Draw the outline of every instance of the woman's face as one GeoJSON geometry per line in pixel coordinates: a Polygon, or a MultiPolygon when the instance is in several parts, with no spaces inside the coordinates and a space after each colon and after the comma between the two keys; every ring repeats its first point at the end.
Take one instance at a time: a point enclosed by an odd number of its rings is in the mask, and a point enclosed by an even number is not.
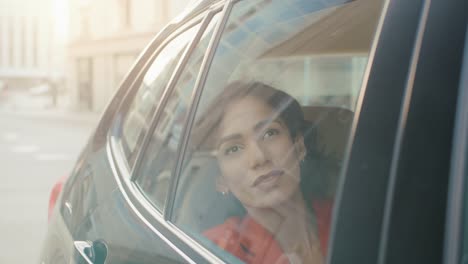
{"type": "Polygon", "coordinates": [[[282,203],[291,198],[293,194],[299,191],[300,173],[299,165],[305,154],[305,149],[302,136],[298,136],[296,140],[292,139],[289,131],[285,124],[271,107],[261,100],[250,95],[229,104],[220,126],[217,150],[217,157],[222,174],[219,184],[231,191],[245,206],[264,208],[273,207],[282,203]]]}

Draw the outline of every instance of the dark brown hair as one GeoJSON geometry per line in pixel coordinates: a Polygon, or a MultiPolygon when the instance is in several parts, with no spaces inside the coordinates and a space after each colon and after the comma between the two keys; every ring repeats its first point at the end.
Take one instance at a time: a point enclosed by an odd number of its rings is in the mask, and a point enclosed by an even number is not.
{"type": "Polygon", "coordinates": [[[286,125],[293,140],[299,135],[303,135],[304,121],[304,115],[298,101],[288,94],[280,90],[274,88],[266,84],[258,82],[252,82],[246,83],[237,81],[231,83],[225,87],[224,91],[217,97],[213,101],[207,109],[207,113],[197,121],[194,131],[196,148],[207,149],[213,148],[213,140],[216,136],[217,129],[223,118],[227,107],[232,103],[248,96],[252,96],[264,102],[280,115],[279,116],[286,125]]]}
{"type": "Polygon", "coordinates": [[[336,179],[339,169],[337,162],[321,154],[316,144],[316,132],[314,126],[304,120],[304,115],[301,107],[298,101],[293,97],[285,92],[263,83],[259,82],[245,82],[237,81],[231,83],[225,87],[224,91],[213,100],[202,117],[197,122],[194,128],[191,141],[192,149],[209,151],[214,150],[216,142],[218,127],[224,117],[226,109],[230,104],[248,96],[252,96],[261,100],[277,112],[280,118],[286,125],[294,142],[298,136],[303,136],[307,154],[304,160],[301,164],[301,182],[300,187],[304,198],[310,211],[313,213],[312,202],[315,198],[322,199],[329,199],[333,194],[336,183],[336,179]]]}

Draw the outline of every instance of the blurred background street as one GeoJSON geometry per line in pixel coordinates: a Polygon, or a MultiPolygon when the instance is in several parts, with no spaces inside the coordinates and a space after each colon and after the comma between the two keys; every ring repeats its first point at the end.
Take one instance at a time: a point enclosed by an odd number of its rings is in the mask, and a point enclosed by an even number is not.
{"type": "Polygon", "coordinates": [[[76,158],[96,124],[100,115],[138,55],[155,35],[191,1],[184,0],[0,0],[0,164],[2,169],[0,173],[0,232],[3,238],[0,243],[0,263],[37,263],[47,229],[47,214],[49,194],[55,182],[72,170],[76,158]]]}
{"type": "Polygon", "coordinates": [[[45,111],[41,109],[23,109],[17,108],[17,112],[4,109],[0,112],[0,156],[1,164],[0,209],[2,216],[0,220],[0,232],[4,238],[0,241],[0,263],[37,263],[40,249],[47,229],[47,217],[48,199],[51,188],[58,179],[70,171],[78,154],[92,130],[97,118],[97,115],[85,114],[74,114],[57,111],[45,111]]]}

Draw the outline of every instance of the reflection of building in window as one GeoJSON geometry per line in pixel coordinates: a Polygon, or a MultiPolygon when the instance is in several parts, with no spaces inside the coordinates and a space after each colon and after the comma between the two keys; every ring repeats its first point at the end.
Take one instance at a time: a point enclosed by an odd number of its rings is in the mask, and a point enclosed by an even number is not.
{"type": "Polygon", "coordinates": [[[316,105],[341,107],[349,109],[354,109],[355,104],[361,84],[365,66],[368,58],[363,55],[356,54],[352,56],[348,55],[340,56],[328,56],[314,57],[310,56],[296,57],[286,57],[270,58],[241,64],[237,67],[237,71],[233,74],[232,78],[246,80],[254,79],[260,81],[270,84],[277,88],[286,90],[298,99],[302,105],[316,105]]]}
{"type": "Polygon", "coordinates": [[[183,83],[181,82],[177,84],[177,89],[173,91],[168,103],[162,110],[161,116],[159,120],[155,135],[162,141],[167,142],[168,146],[171,150],[175,151],[180,140],[185,114],[187,110],[191,96],[190,95],[192,90],[187,88],[193,87],[193,85],[189,86],[185,85],[187,82],[183,83]]]}
{"type": "MultiPolygon", "coordinates": [[[[333,106],[354,109],[367,60],[367,55],[372,38],[371,27],[376,24],[379,12],[369,16],[355,16],[362,7],[354,1],[342,6],[324,2],[304,8],[302,1],[292,1],[287,4],[288,8],[278,10],[278,3],[269,2],[260,8],[250,5],[246,5],[234,11],[232,18],[228,23],[218,48],[216,56],[223,58],[213,62],[212,73],[207,82],[214,87],[223,86],[226,81],[241,80],[259,80],[272,85],[281,89],[285,89],[301,100],[301,104],[308,105],[312,104],[333,106]],[[351,41],[345,32],[352,32],[362,33],[363,37],[351,41]],[[339,18],[355,17],[353,23],[344,25],[339,18]]],[[[379,10],[381,6],[381,1],[376,1],[369,8],[379,10]]]]}
{"type": "Polygon", "coordinates": [[[148,128],[146,124],[145,119],[141,117],[142,116],[135,112],[130,112],[127,119],[125,120],[124,124],[123,129],[126,133],[123,133],[127,146],[129,147],[131,152],[133,152],[143,131],[146,131],[148,128]]]}
{"type": "MultiPolygon", "coordinates": [[[[260,3],[246,4],[241,8],[233,11],[232,19],[227,25],[220,43],[217,49],[216,56],[223,58],[215,62],[211,68],[213,72],[207,81],[212,87],[223,86],[228,82],[240,79],[245,81],[253,78],[258,79],[260,72],[253,73],[259,61],[277,58],[275,62],[286,61],[289,56],[292,60],[307,54],[293,54],[280,48],[284,43],[295,42],[295,36],[331,13],[337,7],[331,7],[324,10],[322,5],[315,6],[309,10],[304,10],[301,1],[288,2],[286,11],[280,2],[265,1],[260,3]]],[[[265,76],[266,83],[273,85],[275,80],[281,75],[272,74],[265,76]]],[[[297,67],[290,68],[290,73],[294,70],[305,69],[302,60],[297,67]]],[[[271,67],[278,73],[284,65],[276,65],[271,67]]],[[[303,76],[293,78],[303,80],[303,76]]],[[[294,75],[301,74],[298,70],[294,75]]]]}
{"type": "Polygon", "coordinates": [[[176,117],[176,113],[178,104],[179,97],[176,89],[173,94],[171,96],[168,103],[167,104],[164,108],[161,117],[161,122],[157,130],[157,135],[162,139],[164,139],[168,133],[174,122],[176,117]]]}

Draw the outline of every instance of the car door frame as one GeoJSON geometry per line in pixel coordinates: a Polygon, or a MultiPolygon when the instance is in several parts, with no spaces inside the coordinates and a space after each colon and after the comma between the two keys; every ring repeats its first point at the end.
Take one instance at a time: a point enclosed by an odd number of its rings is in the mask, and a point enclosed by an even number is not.
{"type": "Polygon", "coordinates": [[[401,121],[405,98],[412,84],[411,74],[419,58],[419,48],[421,44],[422,33],[425,23],[424,5],[428,2],[424,0],[414,1],[390,0],[386,4],[378,33],[378,39],[372,49],[367,72],[358,104],[351,134],[347,157],[342,174],[334,213],[328,263],[364,263],[373,264],[378,262],[380,249],[382,244],[381,235],[386,205],[386,194],[388,190],[397,143],[398,132],[402,126],[401,121]]]}
{"type": "Polygon", "coordinates": [[[456,113],[455,122],[452,158],[448,191],[446,230],[445,237],[444,263],[463,263],[463,250],[467,247],[466,232],[466,216],[468,211],[466,199],[467,199],[468,168],[468,140],[468,75],[468,34],[466,34],[465,41],[465,50],[462,69],[459,94],[456,113]]]}
{"type": "MultiPolygon", "coordinates": [[[[339,263],[347,258],[340,258],[351,252],[343,249],[342,245],[349,247],[354,242],[348,233],[369,227],[369,222],[361,221],[359,228],[347,225],[347,221],[341,220],[345,218],[366,219],[377,227],[371,232],[367,232],[370,238],[360,247],[361,258],[371,264],[371,260],[375,260],[379,237],[381,226],[377,223],[383,218],[386,184],[389,177],[393,150],[398,129],[398,122],[412,62],[415,42],[419,28],[423,0],[412,2],[397,0],[389,0],[386,4],[377,33],[378,39],[373,46],[357,109],[353,127],[349,152],[349,161],[345,164],[344,176],[340,189],[345,191],[338,196],[335,212],[346,217],[335,217],[330,255],[331,263],[339,263]],[[380,158],[387,162],[386,166],[370,166],[366,168],[362,167],[362,158],[365,157],[371,161],[376,157],[375,153],[381,154],[380,158]],[[366,172],[368,186],[375,186],[374,192],[362,192],[355,183],[362,183],[361,176],[364,168],[366,172]],[[359,193],[361,199],[375,201],[367,206],[355,199],[347,199],[359,193]],[[373,115],[375,111],[386,116],[386,122],[375,122],[373,115]],[[382,210],[378,213],[370,216],[367,209],[376,206],[382,210]],[[410,21],[403,23],[397,19],[401,15],[411,17],[410,21]],[[374,137],[373,142],[366,142],[369,135],[374,137]],[[363,250],[368,246],[374,247],[375,251],[363,250]],[[390,78],[387,70],[392,70],[393,74],[390,78]],[[381,177],[372,177],[375,173],[381,177]],[[340,211],[341,206],[347,211],[340,211]],[[404,36],[403,41],[401,35],[402,31],[404,36]],[[386,103],[381,104],[384,98],[386,103]],[[361,161],[357,160],[360,156],[361,161]]],[[[196,256],[191,259],[197,262],[224,262],[168,221],[171,211],[164,212],[165,219],[155,216],[152,208],[141,204],[141,197],[134,202],[140,202],[137,210],[152,226],[154,231],[160,233],[168,239],[180,250],[191,256],[196,256]]],[[[195,93],[195,98],[200,96],[214,52],[225,22],[230,10],[236,1],[228,1],[224,7],[224,13],[214,35],[202,65],[202,71],[196,82],[195,93]]],[[[194,109],[197,105],[192,105],[189,119],[186,127],[191,127],[194,117],[194,109]]],[[[182,152],[179,156],[177,173],[180,172],[182,152]]],[[[188,134],[185,127],[183,133],[184,142],[187,142],[188,134]]],[[[176,180],[175,178],[169,194],[173,196],[176,180]]],[[[168,197],[169,205],[173,203],[173,197],[168,197]]]]}
{"type": "Polygon", "coordinates": [[[385,192],[385,203],[382,207],[384,211],[380,235],[377,232],[374,242],[378,243],[378,251],[374,251],[377,255],[363,263],[441,263],[445,253],[444,263],[459,263],[459,246],[456,238],[459,234],[460,212],[455,209],[461,205],[459,186],[454,186],[458,180],[453,180],[451,190],[458,189],[458,191],[449,194],[457,197],[449,200],[449,209],[446,217],[447,203],[447,188],[449,176],[456,179],[454,173],[462,173],[461,167],[457,167],[464,156],[457,158],[461,153],[456,148],[461,138],[453,137],[455,124],[455,116],[459,86],[461,62],[465,40],[467,15],[466,9],[460,8],[456,1],[445,1],[433,0],[423,2],[421,19],[415,44],[410,74],[405,90],[403,106],[399,119],[398,130],[393,152],[391,168],[385,192]],[[455,158],[451,162],[450,157],[455,158]]]}
{"type": "Polygon", "coordinates": [[[457,32],[460,38],[460,34],[464,32],[464,46],[463,55],[458,57],[463,59],[460,66],[460,73],[456,106],[455,121],[452,144],[451,161],[449,172],[447,203],[445,229],[443,260],[444,264],[464,263],[464,252],[468,247],[466,233],[467,235],[467,227],[466,227],[468,207],[467,197],[468,185],[468,158],[467,154],[468,148],[468,71],[468,28],[467,23],[468,19],[468,15],[465,7],[464,19],[464,23],[462,22],[457,26],[465,28],[459,28],[457,32]]]}
{"type": "MultiPolygon", "coordinates": [[[[350,142],[350,159],[365,154],[371,161],[375,156],[375,150],[380,151],[388,162],[387,167],[375,167],[373,171],[382,175],[378,180],[373,177],[366,178],[372,185],[379,186],[387,181],[390,173],[392,153],[398,128],[398,122],[403,102],[402,98],[405,92],[412,62],[416,59],[412,56],[420,24],[420,16],[411,16],[411,23],[402,23],[395,18],[386,24],[385,18],[391,17],[396,18],[412,12],[421,13],[423,0],[418,3],[411,3],[403,1],[390,0],[386,3],[377,34],[380,41],[376,41],[372,49],[368,68],[361,92],[358,114],[354,122],[352,136],[354,140],[365,139],[369,134],[378,135],[376,138],[380,137],[382,142],[386,142],[385,146],[378,144],[367,143],[365,147],[353,149],[350,142]],[[375,122],[372,117],[374,110],[390,116],[391,121],[382,126],[382,122],[375,122]],[[402,32],[406,33],[404,41],[397,37],[402,32]],[[393,76],[389,78],[388,73],[389,68],[393,70],[393,76]],[[368,149],[369,145],[374,146],[372,150],[368,149]],[[386,99],[386,103],[382,104],[382,99],[386,99]]],[[[209,50],[207,61],[203,63],[204,70],[197,80],[195,100],[198,103],[210,64],[213,57],[213,50],[209,50]]],[[[354,162],[348,169],[346,179],[340,188],[349,184],[349,173],[353,170],[354,180],[359,180],[360,162],[354,162]]],[[[372,193],[373,195],[362,197],[377,201],[383,209],[385,195],[386,186],[380,186],[383,191],[372,193]]],[[[204,253],[206,261],[223,262],[211,253],[207,257],[204,253]]],[[[365,209],[361,207],[359,212],[361,218],[370,216],[365,209]]],[[[176,181],[170,193],[169,203],[173,203],[176,181]]],[[[186,127],[191,127],[194,120],[195,113],[192,109],[189,123],[186,127]]],[[[345,201],[350,194],[340,196],[336,208],[340,207],[340,201],[345,201]]],[[[181,152],[179,156],[178,172],[176,176],[180,176],[181,158],[185,154],[181,152]]],[[[198,248],[202,247],[196,242],[190,239],[191,246],[198,248]]],[[[189,133],[184,130],[184,140],[182,145],[187,142],[189,133]]],[[[350,237],[342,241],[346,244],[353,243],[352,239],[350,237]]],[[[379,218],[377,214],[368,219],[377,222],[379,218]]],[[[380,227],[372,235],[378,239],[380,227]]],[[[335,225],[341,227],[347,224],[335,221],[335,225]]],[[[236,1],[230,1],[227,8],[230,9],[236,1]]],[[[353,203],[352,208],[360,207],[361,203],[353,203]]],[[[166,213],[166,221],[170,218],[171,210],[166,213]]],[[[214,36],[219,43],[220,31],[214,36]]],[[[353,193],[362,193],[359,189],[353,188],[353,193]]],[[[360,251],[364,254],[374,255],[368,251],[360,251]]],[[[335,250],[335,255],[341,255],[341,251],[335,250]]],[[[367,228],[367,224],[363,223],[361,228],[367,228]]],[[[383,216],[383,210],[380,213],[380,220],[383,216]]],[[[196,109],[196,103],[191,108],[196,109]]],[[[349,227],[348,233],[354,227],[349,227]]],[[[226,15],[221,19],[226,20],[226,15]]],[[[347,186],[347,190],[353,187],[347,186]]],[[[374,242],[369,241],[368,245],[374,242]]],[[[337,233],[336,229],[333,234],[337,233]]]]}

